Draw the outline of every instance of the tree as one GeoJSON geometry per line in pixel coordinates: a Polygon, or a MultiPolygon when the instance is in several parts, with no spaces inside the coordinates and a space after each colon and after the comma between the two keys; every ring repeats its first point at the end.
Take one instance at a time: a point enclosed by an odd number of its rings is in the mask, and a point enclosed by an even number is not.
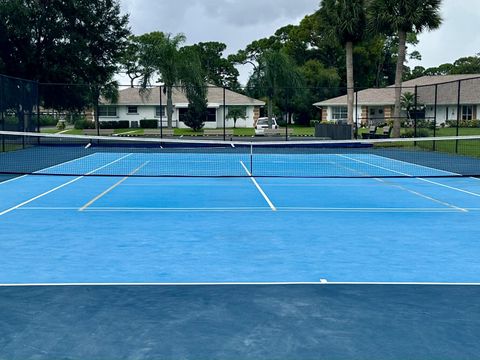
{"type": "Polygon", "coordinates": [[[228,108],[227,115],[226,117],[233,120],[234,124],[234,128],[236,128],[236,123],[238,119],[246,119],[247,115],[246,114],[246,110],[245,106],[229,106],[228,108]]]}
{"type": "Polygon", "coordinates": [[[283,51],[276,51],[268,50],[258,57],[258,65],[249,82],[250,86],[254,86],[258,88],[259,91],[265,95],[267,99],[268,125],[270,129],[272,126],[274,99],[280,90],[290,89],[292,91],[301,87],[302,81],[300,73],[289,57],[283,51]]]}
{"type": "Polygon", "coordinates": [[[426,30],[433,30],[438,28],[441,24],[442,20],[440,14],[440,10],[441,0],[370,0],[369,13],[372,27],[378,31],[388,34],[397,34],[399,41],[395,80],[395,96],[394,125],[392,133],[393,137],[399,137],[401,124],[400,114],[401,108],[402,81],[406,56],[406,42],[408,33],[413,33],[418,34],[426,30]]]}
{"type": "Polygon", "coordinates": [[[239,89],[238,79],[239,73],[235,67],[233,61],[223,57],[223,53],[226,49],[226,45],[219,42],[202,42],[192,45],[191,47],[197,54],[204,72],[207,82],[220,87],[227,87],[231,89],[239,89]]]}
{"type": "Polygon", "coordinates": [[[178,34],[174,36],[160,32],[153,32],[137,37],[140,44],[140,63],[143,69],[142,80],[143,87],[146,88],[150,83],[153,77],[160,75],[160,81],[163,83],[167,98],[167,120],[168,128],[172,128],[173,102],[173,88],[177,86],[182,87],[196,82],[200,83],[204,82],[204,75],[197,57],[190,51],[181,51],[181,45],[187,40],[183,34],[178,34]],[[193,55],[196,60],[190,59],[193,55]]]}
{"type": "Polygon", "coordinates": [[[322,0],[320,13],[324,22],[330,24],[330,35],[336,38],[337,41],[345,47],[346,55],[347,87],[347,103],[348,113],[347,120],[349,124],[353,124],[354,88],[353,50],[353,46],[362,40],[366,22],[364,0],[322,0]]]}
{"type": "Polygon", "coordinates": [[[140,45],[136,36],[130,36],[126,47],[125,52],[120,61],[121,70],[126,73],[130,80],[130,85],[132,89],[135,84],[135,80],[140,79],[142,76],[143,71],[140,62],[140,45]]]}
{"type": "Polygon", "coordinates": [[[408,120],[412,119],[411,118],[411,112],[415,105],[415,94],[414,94],[410,92],[406,92],[402,94],[401,101],[401,105],[402,109],[406,111],[408,120]]]}
{"type": "Polygon", "coordinates": [[[43,103],[55,108],[72,108],[80,109],[92,104],[92,94],[89,90],[92,83],[100,87],[109,82],[118,69],[118,64],[122,56],[129,33],[128,16],[121,15],[118,0],[51,0],[47,1],[29,0],[0,1],[0,57],[4,72],[10,75],[39,81],[45,83],[75,83],[84,87],[43,87],[40,95],[43,103]]]}

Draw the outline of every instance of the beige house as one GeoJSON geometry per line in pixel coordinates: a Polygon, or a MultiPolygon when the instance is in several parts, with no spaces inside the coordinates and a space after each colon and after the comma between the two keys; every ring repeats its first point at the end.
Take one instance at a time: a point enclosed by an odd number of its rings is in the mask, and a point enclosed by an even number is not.
{"type": "MultiPolygon", "coordinates": [[[[456,120],[458,109],[460,120],[470,120],[477,119],[480,112],[480,75],[466,74],[462,75],[426,76],[403,82],[402,93],[417,93],[417,102],[420,116],[431,121],[435,120],[438,126],[449,120],[456,120]]],[[[355,97],[354,118],[359,124],[368,125],[377,125],[382,124],[393,117],[393,112],[395,100],[395,90],[394,86],[383,88],[374,88],[358,91],[355,97]]],[[[347,96],[345,95],[316,103],[313,105],[321,109],[322,121],[332,121],[345,122],[347,118],[347,96]]],[[[406,111],[402,110],[402,117],[406,117],[406,111]]]]}
{"type": "MultiPolygon", "coordinates": [[[[166,105],[167,99],[162,86],[160,95],[160,87],[156,87],[142,93],[138,88],[130,88],[119,91],[119,97],[117,103],[111,103],[102,99],[99,108],[99,121],[128,121],[131,127],[138,127],[141,120],[158,120],[159,128],[161,118],[163,128],[167,126],[166,105]]],[[[260,108],[266,104],[262,101],[260,101],[230,90],[225,90],[225,102],[227,111],[226,116],[226,127],[233,127],[233,120],[228,118],[228,106],[244,106],[246,111],[246,118],[237,120],[236,127],[243,128],[253,127],[260,114],[260,108]]],[[[204,127],[208,129],[222,128],[224,119],[224,93],[223,88],[217,87],[209,87],[207,96],[208,106],[208,118],[204,127]]],[[[174,107],[173,116],[173,127],[182,128],[187,128],[183,120],[188,108],[188,101],[186,95],[178,88],[174,88],[173,93],[173,103],[174,107]]]]}

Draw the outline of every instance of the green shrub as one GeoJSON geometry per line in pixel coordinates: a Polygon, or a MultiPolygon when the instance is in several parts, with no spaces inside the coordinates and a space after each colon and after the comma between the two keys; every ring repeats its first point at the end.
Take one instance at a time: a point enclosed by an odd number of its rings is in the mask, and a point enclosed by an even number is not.
{"type": "Polygon", "coordinates": [[[310,120],[310,127],[314,127],[317,125],[315,124],[319,124],[322,122],[319,120],[310,120]]]}
{"type": "Polygon", "coordinates": [[[87,119],[82,118],[77,120],[76,120],[74,124],[74,128],[79,130],[88,129],[94,129],[95,127],[95,126],[94,122],[86,120],[87,119]]]}
{"type": "MultiPolygon", "coordinates": [[[[475,128],[480,127],[480,120],[474,119],[472,120],[461,120],[458,122],[458,126],[462,128],[475,128]]],[[[457,120],[447,120],[446,123],[447,127],[451,127],[456,128],[457,126],[457,120]]]]}
{"type": "Polygon", "coordinates": [[[120,120],[122,121],[101,121],[100,124],[100,128],[103,129],[123,129],[131,127],[129,121],[125,120],[120,120]]]}
{"type": "Polygon", "coordinates": [[[55,126],[57,125],[57,121],[54,116],[50,115],[41,115],[39,121],[40,119],[40,126],[55,126]]]}
{"type": "MultiPolygon", "coordinates": [[[[429,137],[430,135],[429,131],[427,129],[421,128],[422,129],[417,129],[416,136],[417,137],[429,137]]],[[[406,138],[411,138],[415,137],[415,130],[413,129],[407,129],[409,130],[405,131],[401,137],[406,138]]]]}
{"type": "Polygon", "coordinates": [[[56,128],[59,130],[65,130],[66,126],[66,122],[65,120],[61,120],[56,124],[56,128]]]}
{"type": "Polygon", "coordinates": [[[144,120],[140,120],[140,127],[146,129],[154,129],[158,128],[158,121],[154,119],[142,119],[144,120]]]}

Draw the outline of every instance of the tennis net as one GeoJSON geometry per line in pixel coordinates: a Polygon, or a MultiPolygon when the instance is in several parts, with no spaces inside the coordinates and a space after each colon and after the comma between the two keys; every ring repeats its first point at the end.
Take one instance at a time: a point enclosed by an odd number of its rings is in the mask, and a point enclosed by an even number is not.
{"type": "Polygon", "coordinates": [[[18,175],[28,174],[41,175],[88,176],[183,177],[314,177],[352,178],[363,177],[431,177],[480,176],[480,136],[446,137],[406,139],[373,139],[342,141],[299,141],[279,142],[257,141],[253,137],[246,141],[222,141],[166,138],[135,138],[115,136],[102,137],[0,131],[0,173],[18,175]]]}

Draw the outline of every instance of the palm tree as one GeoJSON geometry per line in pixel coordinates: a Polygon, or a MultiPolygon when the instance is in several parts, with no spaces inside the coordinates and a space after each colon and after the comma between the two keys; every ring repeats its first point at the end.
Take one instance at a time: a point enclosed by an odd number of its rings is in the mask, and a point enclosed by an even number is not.
{"type": "Polygon", "coordinates": [[[257,66],[254,73],[248,83],[259,87],[261,93],[267,97],[268,126],[272,128],[273,111],[274,99],[281,89],[293,89],[301,87],[302,79],[300,73],[289,56],[282,51],[267,50],[259,57],[257,66]]]}
{"type": "Polygon", "coordinates": [[[370,0],[369,12],[371,20],[371,24],[376,30],[389,35],[397,33],[399,43],[395,79],[395,100],[393,136],[399,138],[401,124],[400,117],[401,107],[402,83],[406,53],[406,41],[408,33],[414,33],[418,34],[426,30],[432,30],[436,29],[441,25],[442,21],[440,13],[440,8],[442,0],[370,0]]]}
{"type": "Polygon", "coordinates": [[[204,82],[203,74],[200,63],[196,58],[192,60],[190,51],[182,51],[181,45],[187,40],[184,34],[178,34],[174,36],[160,32],[153,32],[137,37],[140,44],[140,63],[143,71],[142,78],[142,84],[145,89],[155,75],[160,75],[160,82],[164,83],[163,90],[166,94],[167,100],[167,124],[168,128],[172,128],[173,103],[173,87],[178,86],[187,85],[191,83],[197,85],[204,82]]]}
{"type": "Polygon", "coordinates": [[[347,120],[349,124],[353,124],[354,90],[353,46],[363,39],[366,21],[365,0],[322,0],[320,12],[319,13],[322,20],[330,31],[329,35],[345,47],[346,53],[347,87],[347,120]]]}
{"type": "Polygon", "coordinates": [[[415,105],[415,94],[414,94],[410,92],[406,92],[402,94],[401,99],[401,108],[405,110],[407,114],[407,119],[410,120],[411,118],[411,112],[415,105]]]}

